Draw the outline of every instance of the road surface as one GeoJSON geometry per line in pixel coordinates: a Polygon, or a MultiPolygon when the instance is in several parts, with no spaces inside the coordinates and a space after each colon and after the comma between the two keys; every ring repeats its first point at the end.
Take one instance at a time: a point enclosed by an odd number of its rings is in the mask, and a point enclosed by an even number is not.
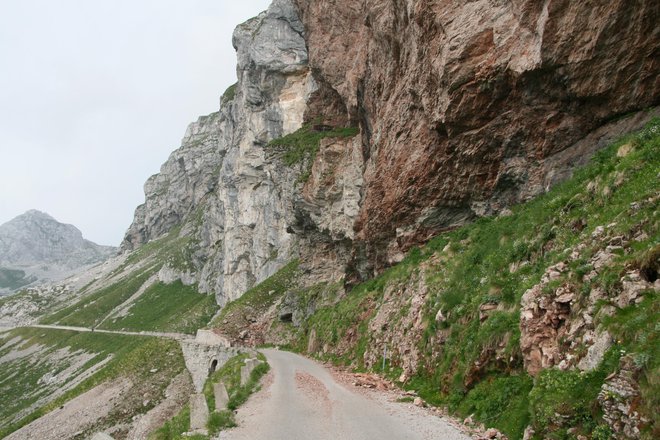
{"type": "Polygon", "coordinates": [[[267,378],[262,390],[250,399],[238,412],[238,428],[222,432],[215,439],[230,440],[252,440],[256,439],[283,440],[463,440],[470,439],[448,422],[424,409],[405,403],[393,402],[384,397],[363,395],[337,382],[329,371],[322,365],[296,354],[269,349],[263,351],[272,369],[272,375],[267,378]]]}
{"type": "Polygon", "coordinates": [[[147,331],[134,332],[128,331],[119,331],[99,329],[97,328],[93,329],[85,327],[66,326],[54,325],[45,325],[36,324],[24,326],[24,327],[31,328],[52,329],[59,330],[64,330],[80,332],[90,332],[125,335],[158,337],[172,339],[180,341],[187,339],[193,339],[195,336],[178,333],[170,333],[147,331]]]}

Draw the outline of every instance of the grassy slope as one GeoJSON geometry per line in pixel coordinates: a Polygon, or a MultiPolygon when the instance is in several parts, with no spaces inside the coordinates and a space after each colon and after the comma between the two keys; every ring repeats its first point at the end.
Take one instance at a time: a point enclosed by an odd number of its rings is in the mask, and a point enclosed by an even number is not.
{"type": "MultiPolygon", "coordinates": [[[[178,281],[169,285],[158,283],[148,288],[131,307],[129,315],[115,320],[104,320],[111,312],[138,291],[148,279],[159,271],[163,264],[181,270],[194,270],[191,261],[191,256],[197,245],[191,236],[179,237],[180,229],[176,228],[171,233],[160,239],[149,242],[132,253],[123,265],[115,270],[114,274],[128,272],[123,278],[111,285],[92,292],[79,301],[43,318],[40,323],[87,327],[97,326],[103,321],[101,328],[116,330],[120,329],[140,331],[144,330],[192,333],[207,324],[219,309],[213,295],[200,294],[194,286],[185,286],[178,281]]],[[[192,214],[197,218],[201,215],[201,211],[192,214]]]]}
{"type": "Polygon", "coordinates": [[[253,317],[258,317],[266,313],[270,307],[288,291],[297,288],[298,270],[299,262],[294,260],[282,268],[275,274],[249,290],[238,299],[226,305],[214,320],[210,323],[208,327],[223,327],[227,335],[234,339],[238,339],[238,333],[249,326],[253,317]]]}
{"type": "Polygon", "coordinates": [[[42,319],[40,323],[49,324],[54,324],[87,327],[92,327],[96,325],[115,308],[132,296],[146,281],[146,280],[156,272],[158,268],[154,266],[148,269],[138,273],[132,274],[110,286],[99,290],[87,296],[76,303],[42,319]]]}
{"type": "MultiPolygon", "coordinates": [[[[500,429],[513,438],[520,438],[526,425],[533,424],[539,436],[551,438],[570,438],[564,427],[555,424],[546,416],[560,410],[568,422],[593,438],[609,438],[595,398],[605,377],[616,369],[622,352],[634,353],[643,365],[641,383],[644,402],[640,410],[657,424],[660,362],[657,295],[648,292],[643,303],[617,312],[614,317],[597,323],[609,329],[618,341],[597,371],[586,374],[548,370],[535,380],[524,372],[519,345],[519,304],[523,293],[537,283],[548,266],[567,259],[570,248],[584,242],[589,244],[581,259],[570,263],[570,273],[564,280],[586,297],[592,288],[601,287],[613,297],[620,287],[620,278],[626,267],[633,268],[657,249],[659,240],[657,207],[658,175],[660,168],[660,121],[656,119],[641,132],[627,137],[598,153],[589,166],[577,172],[573,178],[534,200],[514,208],[511,216],[484,219],[434,239],[422,248],[412,250],[404,261],[376,278],[357,287],[336,305],[319,309],[303,326],[294,347],[306,351],[309,335],[314,333],[328,351],[324,357],[365,369],[364,354],[372,346],[378,344],[382,335],[367,331],[369,322],[381,308],[385,289],[408,284],[421,275],[430,289],[423,311],[423,334],[412,337],[422,358],[417,373],[406,386],[417,390],[429,402],[447,405],[454,411],[464,415],[475,413],[476,418],[500,429]],[[647,235],[646,240],[630,242],[631,250],[618,256],[611,267],[591,282],[582,278],[590,269],[587,259],[600,249],[589,240],[596,226],[612,224],[610,234],[631,236],[641,231],[647,235]],[[465,383],[481,356],[494,348],[500,351],[500,360],[489,359],[475,382],[465,383]],[[483,322],[479,318],[479,305],[494,301],[502,306],[483,322]],[[624,143],[633,146],[632,152],[624,157],[617,157],[617,152],[624,143]],[[435,317],[440,308],[448,319],[438,324],[435,317]]],[[[240,316],[242,305],[259,301],[254,292],[262,291],[257,286],[228,308],[240,316]]],[[[401,313],[387,325],[395,328],[410,308],[408,297],[396,299],[401,313]]],[[[402,357],[395,353],[385,374],[398,378],[402,357]]],[[[644,435],[652,437],[650,425],[644,435]]]]}
{"type": "Polygon", "coordinates": [[[196,330],[205,326],[217,312],[218,306],[213,295],[200,294],[193,286],[184,286],[180,280],[168,285],[161,283],[157,283],[148,288],[132,306],[128,315],[119,319],[105,321],[99,328],[114,330],[144,330],[177,332],[194,334],[196,330]]]}
{"type": "MultiPolygon", "coordinates": [[[[18,336],[29,341],[22,348],[38,344],[46,347],[46,353],[69,346],[71,351],[81,350],[98,355],[82,366],[85,371],[111,355],[111,360],[97,372],[60,397],[40,408],[18,422],[8,425],[6,421],[10,415],[30,406],[36,399],[27,397],[30,391],[39,388],[38,381],[47,372],[53,372],[48,364],[35,364],[36,360],[29,357],[4,363],[0,376],[0,393],[3,403],[0,407],[0,419],[6,424],[0,427],[0,438],[5,436],[81,394],[104,382],[121,377],[128,377],[132,382],[132,391],[98,428],[102,430],[104,422],[110,425],[129,421],[134,414],[148,411],[163,397],[164,391],[170,380],[184,369],[183,357],[178,342],[154,338],[141,338],[117,335],[36,329],[18,329],[2,335],[2,342],[18,336]],[[143,405],[144,400],[150,401],[147,405],[143,405]],[[18,375],[11,374],[20,371],[18,375]]],[[[40,352],[39,357],[43,356],[44,352],[40,352]]]]}

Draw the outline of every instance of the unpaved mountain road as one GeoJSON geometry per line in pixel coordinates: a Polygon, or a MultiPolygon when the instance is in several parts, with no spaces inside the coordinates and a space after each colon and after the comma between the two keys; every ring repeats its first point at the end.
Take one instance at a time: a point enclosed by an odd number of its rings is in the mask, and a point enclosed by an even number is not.
{"type": "Polygon", "coordinates": [[[251,440],[258,439],[281,440],[455,440],[466,440],[470,438],[448,422],[424,409],[405,403],[393,402],[375,392],[368,395],[362,395],[336,381],[330,371],[318,363],[293,353],[268,349],[263,351],[272,369],[267,377],[262,389],[238,410],[238,428],[221,432],[216,439],[227,440],[251,440]]]}
{"type": "MultiPolygon", "coordinates": [[[[180,341],[187,339],[193,339],[195,336],[178,333],[170,333],[147,331],[136,332],[115,330],[106,330],[95,328],[95,329],[83,327],[52,325],[45,325],[35,324],[22,327],[27,328],[38,328],[45,329],[64,330],[80,332],[92,332],[110,334],[114,334],[136,336],[141,336],[158,337],[172,339],[180,341]]],[[[15,328],[21,328],[20,326],[15,328]]]]}

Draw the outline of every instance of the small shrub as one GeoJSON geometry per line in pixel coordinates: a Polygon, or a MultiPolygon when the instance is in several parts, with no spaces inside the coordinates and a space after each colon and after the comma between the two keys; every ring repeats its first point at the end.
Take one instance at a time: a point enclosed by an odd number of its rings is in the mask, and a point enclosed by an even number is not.
{"type": "Polygon", "coordinates": [[[218,412],[214,411],[214,412],[210,414],[207,426],[210,436],[224,429],[231,428],[237,426],[236,422],[234,418],[234,414],[230,411],[224,411],[218,412]]]}

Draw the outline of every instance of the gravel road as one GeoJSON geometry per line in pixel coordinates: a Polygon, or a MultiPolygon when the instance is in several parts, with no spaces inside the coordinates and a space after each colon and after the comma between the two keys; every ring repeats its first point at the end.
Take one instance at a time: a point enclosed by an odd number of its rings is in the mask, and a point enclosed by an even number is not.
{"type": "Polygon", "coordinates": [[[228,440],[250,440],[259,439],[282,440],[427,440],[465,440],[470,439],[447,421],[423,409],[407,403],[398,403],[382,396],[361,394],[336,381],[329,370],[317,363],[296,354],[269,349],[263,351],[272,369],[267,377],[262,390],[254,396],[238,412],[239,427],[228,431],[221,432],[217,439],[228,440]]]}
{"type": "MultiPolygon", "coordinates": [[[[187,339],[193,339],[194,336],[178,333],[174,333],[146,331],[135,332],[130,331],[95,329],[83,327],[52,325],[43,325],[35,324],[33,325],[23,326],[26,328],[37,328],[46,329],[63,330],[81,332],[92,332],[110,334],[114,334],[134,336],[139,336],[158,337],[177,340],[179,341],[187,339]]],[[[21,328],[20,326],[15,328],[21,328]]]]}

